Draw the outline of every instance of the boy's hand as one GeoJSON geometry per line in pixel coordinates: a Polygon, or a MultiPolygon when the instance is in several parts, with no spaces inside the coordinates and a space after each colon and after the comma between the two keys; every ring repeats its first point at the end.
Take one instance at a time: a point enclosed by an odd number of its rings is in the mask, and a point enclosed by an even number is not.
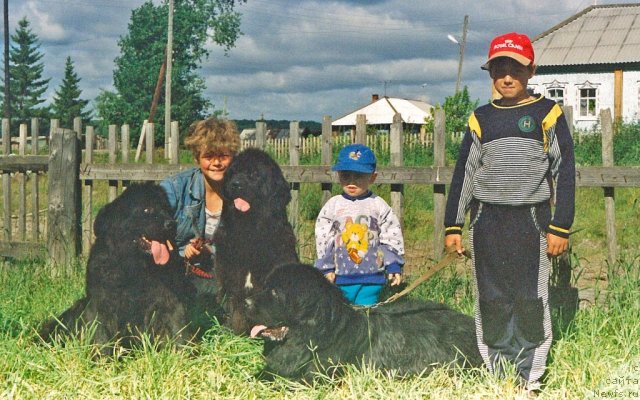
{"type": "Polygon", "coordinates": [[[402,275],[399,273],[391,273],[393,274],[388,274],[388,279],[390,283],[390,286],[397,286],[401,284],[402,280],[402,275]]]}
{"type": "Polygon", "coordinates": [[[547,232],[546,239],[547,237],[547,254],[552,257],[557,256],[563,253],[568,249],[568,245],[569,239],[557,236],[547,232]]]}
{"type": "Polygon", "coordinates": [[[336,276],[335,272],[330,272],[325,274],[326,279],[330,282],[333,283],[335,282],[335,278],[336,276]]]}
{"type": "Polygon", "coordinates": [[[445,236],[445,238],[444,245],[446,250],[450,247],[454,246],[456,251],[459,255],[463,254],[465,250],[463,246],[462,245],[462,235],[456,234],[450,234],[445,236]]]}

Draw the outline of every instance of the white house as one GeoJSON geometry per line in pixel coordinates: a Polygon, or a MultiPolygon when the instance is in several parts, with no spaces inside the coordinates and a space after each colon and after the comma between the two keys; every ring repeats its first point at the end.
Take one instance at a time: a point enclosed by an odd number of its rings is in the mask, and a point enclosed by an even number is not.
{"type": "Polygon", "coordinates": [[[581,129],[588,129],[598,122],[600,110],[607,108],[611,109],[614,118],[625,121],[637,120],[640,116],[640,4],[619,4],[591,6],[535,37],[532,41],[535,53],[537,68],[536,74],[529,82],[529,88],[564,105],[573,106],[574,127],[581,129]]]}
{"type": "Polygon", "coordinates": [[[388,125],[393,122],[393,118],[396,113],[400,113],[402,120],[405,124],[411,124],[419,126],[425,124],[425,118],[430,116],[432,106],[424,101],[405,99],[385,96],[380,98],[379,96],[374,94],[370,103],[333,121],[332,126],[340,126],[344,127],[356,125],[356,116],[360,114],[366,115],[366,121],[367,125],[388,125]]]}

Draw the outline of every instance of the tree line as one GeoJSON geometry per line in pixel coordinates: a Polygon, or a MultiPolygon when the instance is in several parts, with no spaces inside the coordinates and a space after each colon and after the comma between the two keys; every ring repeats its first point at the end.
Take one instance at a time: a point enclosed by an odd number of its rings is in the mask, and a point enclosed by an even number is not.
{"type": "MultiPolygon", "coordinates": [[[[24,17],[20,20],[14,34],[10,35],[9,60],[9,100],[4,97],[4,76],[0,90],[0,100],[5,118],[10,118],[13,125],[27,122],[34,117],[60,120],[61,126],[73,126],[73,118],[80,116],[86,124],[93,120],[99,132],[109,124],[128,124],[134,129],[140,129],[144,120],[149,118],[153,96],[160,76],[159,72],[166,56],[168,1],[155,6],[151,0],[132,10],[127,33],[118,40],[120,54],[114,59],[113,82],[114,90],[102,90],[92,103],[89,99],[83,99],[79,83],[81,79],[76,72],[72,58],[68,55],[65,60],[64,76],[59,87],[55,91],[51,104],[46,104],[44,96],[48,89],[51,78],[43,77],[44,65],[39,37],[32,31],[28,18],[24,17]]],[[[192,121],[220,113],[204,95],[205,86],[204,79],[197,74],[201,64],[210,54],[205,45],[209,40],[225,49],[225,55],[232,49],[241,34],[240,27],[241,15],[234,10],[236,5],[247,0],[174,0],[172,70],[172,100],[171,109],[172,119],[178,121],[181,127],[187,127],[192,121]]],[[[164,116],[164,90],[158,97],[156,114],[164,116]]],[[[163,129],[158,129],[157,142],[164,142],[163,129]]]]}

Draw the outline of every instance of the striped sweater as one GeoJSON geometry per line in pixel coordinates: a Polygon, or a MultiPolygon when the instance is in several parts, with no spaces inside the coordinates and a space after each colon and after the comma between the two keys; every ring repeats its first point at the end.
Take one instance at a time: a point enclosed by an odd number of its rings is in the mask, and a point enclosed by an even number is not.
{"type": "Polygon", "coordinates": [[[445,234],[461,234],[466,215],[473,199],[487,203],[516,206],[529,205],[547,201],[554,195],[555,211],[547,232],[567,238],[574,218],[575,170],[573,142],[561,108],[553,101],[540,96],[534,100],[513,106],[500,106],[498,100],[480,107],[470,116],[466,133],[463,140],[452,180],[445,213],[445,234]]]}

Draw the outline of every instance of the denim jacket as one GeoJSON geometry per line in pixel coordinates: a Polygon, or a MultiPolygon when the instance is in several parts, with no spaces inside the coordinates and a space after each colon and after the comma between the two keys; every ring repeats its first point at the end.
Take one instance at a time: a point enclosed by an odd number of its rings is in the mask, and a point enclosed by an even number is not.
{"type": "Polygon", "coordinates": [[[176,244],[181,255],[184,255],[184,250],[189,241],[197,236],[204,237],[205,219],[205,202],[204,179],[201,170],[196,167],[168,177],[161,181],[160,186],[165,190],[170,205],[174,212],[174,217],[177,223],[177,229],[176,244]]]}

